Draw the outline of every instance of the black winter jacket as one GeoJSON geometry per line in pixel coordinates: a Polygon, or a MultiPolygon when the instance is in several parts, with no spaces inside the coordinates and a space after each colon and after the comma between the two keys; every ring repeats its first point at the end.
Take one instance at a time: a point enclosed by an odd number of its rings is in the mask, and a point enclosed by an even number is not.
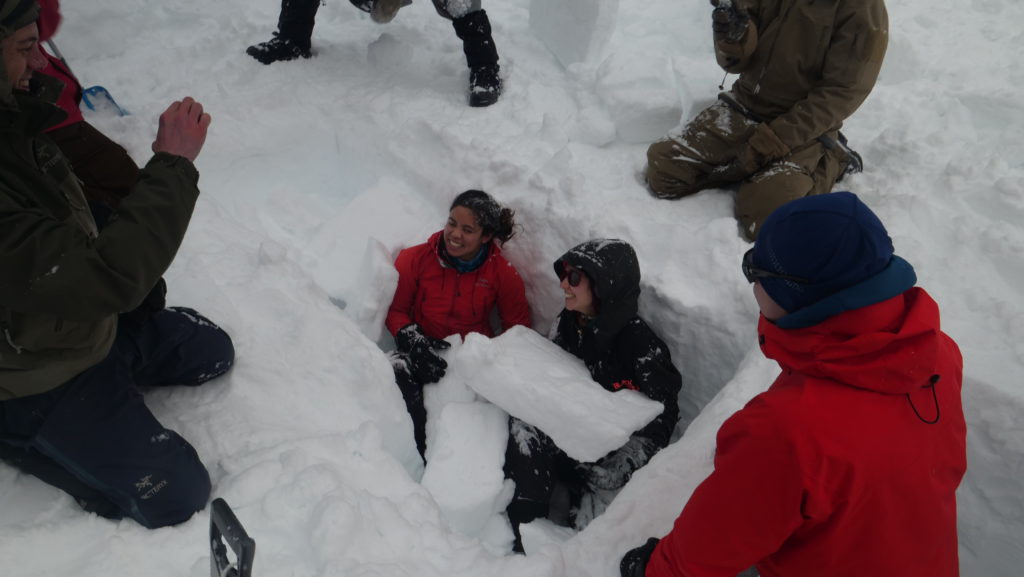
{"type": "Polygon", "coordinates": [[[638,315],[638,305],[640,272],[635,252],[627,242],[611,239],[591,240],[571,249],[553,264],[557,275],[564,276],[564,262],[583,271],[591,280],[594,295],[598,302],[597,315],[581,326],[577,312],[563,310],[557,320],[553,340],[563,348],[584,361],[594,379],[610,392],[626,388],[638,391],[664,405],[663,413],[634,435],[649,438],[661,449],[668,444],[679,417],[678,396],[682,382],[681,375],[672,363],[668,347],[638,315]]]}

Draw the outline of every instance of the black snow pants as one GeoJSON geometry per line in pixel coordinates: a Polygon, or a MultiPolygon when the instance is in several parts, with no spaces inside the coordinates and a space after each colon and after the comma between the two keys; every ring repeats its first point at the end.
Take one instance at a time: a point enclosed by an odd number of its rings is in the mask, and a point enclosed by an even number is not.
{"type": "Polygon", "coordinates": [[[127,316],[121,319],[114,344],[106,358],[68,382],[45,393],[0,402],[0,459],[72,495],[87,510],[109,518],[131,517],[144,526],[154,528],[181,523],[206,505],[211,487],[209,475],[193,447],[176,432],[163,427],[145,405],[139,386],[199,385],[226,372],[234,362],[234,349],[230,337],[219,327],[190,308],[168,308],[155,313],[142,324],[127,316]]]}
{"type": "Polygon", "coordinates": [[[568,493],[567,521],[571,526],[574,507],[578,506],[586,485],[577,470],[578,463],[555,445],[550,437],[538,429],[514,417],[509,418],[509,437],[504,465],[505,476],[515,482],[515,490],[507,511],[518,545],[520,541],[518,526],[538,518],[547,518],[551,513],[552,498],[557,485],[561,485],[568,493]]]}
{"type": "Polygon", "coordinates": [[[394,366],[396,383],[401,392],[413,425],[414,437],[418,452],[425,460],[426,442],[426,424],[427,416],[424,401],[424,384],[418,381],[410,372],[405,364],[394,366]]]}

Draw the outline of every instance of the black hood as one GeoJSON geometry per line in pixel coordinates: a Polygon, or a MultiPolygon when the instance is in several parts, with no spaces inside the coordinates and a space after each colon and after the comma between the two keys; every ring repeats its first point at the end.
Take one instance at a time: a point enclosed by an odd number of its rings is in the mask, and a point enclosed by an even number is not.
{"type": "Polygon", "coordinates": [[[632,319],[637,316],[638,306],[640,273],[638,261],[635,251],[627,242],[617,239],[595,239],[576,245],[553,263],[555,274],[561,278],[564,274],[564,262],[569,264],[585,273],[591,281],[597,304],[597,314],[590,323],[599,349],[607,348],[616,334],[632,319]]]}

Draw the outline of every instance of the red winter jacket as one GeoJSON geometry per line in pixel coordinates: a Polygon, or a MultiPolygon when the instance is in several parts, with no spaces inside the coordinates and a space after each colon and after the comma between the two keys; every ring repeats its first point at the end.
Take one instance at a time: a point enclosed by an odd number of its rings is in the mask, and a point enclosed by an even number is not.
{"type": "Polygon", "coordinates": [[[489,256],[475,271],[460,273],[442,261],[438,251],[438,244],[443,232],[437,232],[425,243],[402,250],[394,263],[399,275],[399,282],[386,319],[386,327],[393,334],[411,322],[419,323],[426,335],[441,339],[453,334],[464,336],[473,331],[489,336],[494,334],[490,324],[490,313],[496,304],[503,331],[514,325],[530,326],[530,315],[523,282],[516,270],[502,255],[498,243],[491,242],[489,256]]]}
{"type": "MultiPolygon", "coordinates": [[[[48,61],[48,65],[39,72],[56,78],[65,84],[56,103],[58,107],[67,112],[68,116],[65,120],[47,129],[49,131],[75,123],[83,121],[84,118],[79,106],[82,96],[82,87],[66,65],[57,58],[49,54],[41,44],[41,51],[48,61]]],[[[40,8],[40,14],[37,22],[40,36],[40,42],[44,43],[55,35],[62,19],[59,0],[39,0],[40,8]]]]}
{"type": "Polygon", "coordinates": [[[959,574],[955,491],[966,469],[966,430],[961,403],[962,359],[957,345],[939,329],[938,306],[922,288],[912,288],[903,294],[871,306],[843,313],[812,327],[784,330],[761,318],[759,329],[763,353],[778,362],[783,370],[772,386],[727,420],[718,433],[714,472],[696,489],[670,533],[657,546],[646,569],[646,577],[732,577],[755,563],[762,577],[954,577],[959,574]]]}

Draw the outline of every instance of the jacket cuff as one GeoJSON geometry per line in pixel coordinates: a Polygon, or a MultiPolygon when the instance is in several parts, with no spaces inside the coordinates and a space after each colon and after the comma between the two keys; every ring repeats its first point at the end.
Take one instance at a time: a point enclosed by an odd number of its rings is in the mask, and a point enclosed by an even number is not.
{"type": "Polygon", "coordinates": [[[163,152],[156,152],[147,164],[146,167],[156,163],[162,164],[173,170],[183,172],[188,179],[194,184],[198,183],[199,175],[198,171],[192,161],[182,156],[163,152]]]}

